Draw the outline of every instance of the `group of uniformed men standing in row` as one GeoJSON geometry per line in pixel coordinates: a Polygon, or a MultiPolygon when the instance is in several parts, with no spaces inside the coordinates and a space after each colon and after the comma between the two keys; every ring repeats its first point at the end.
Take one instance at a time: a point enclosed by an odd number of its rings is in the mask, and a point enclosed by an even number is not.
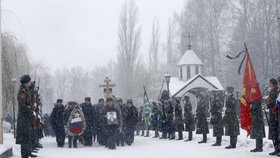
{"type": "MultiPolygon", "coordinates": [[[[149,136],[149,130],[155,130],[155,136],[164,139],[175,139],[175,132],[178,131],[178,140],[183,140],[183,130],[188,131],[188,139],[185,141],[191,141],[193,138],[193,132],[196,128],[196,134],[203,134],[203,139],[197,143],[206,143],[209,130],[209,122],[213,128],[213,136],[217,138],[213,146],[221,146],[223,135],[230,136],[230,145],[225,149],[232,149],[236,148],[237,138],[240,133],[238,114],[239,101],[235,97],[233,87],[226,87],[226,94],[225,110],[223,115],[224,103],[220,91],[213,91],[209,92],[210,96],[210,111],[208,107],[209,103],[206,98],[205,94],[200,93],[196,94],[197,102],[196,114],[193,114],[192,106],[189,97],[185,95],[182,99],[174,98],[169,99],[169,95],[163,92],[160,102],[152,102],[151,125],[147,130],[147,136],[149,136]],[[208,116],[208,110],[211,114],[210,121],[207,120],[208,116]],[[162,132],[161,137],[158,132],[162,132]],[[180,105],[183,104],[183,109],[180,105]]],[[[76,138],[76,141],[79,140],[86,146],[92,146],[92,141],[98,141],[100,145],[104,145],[110,149],[115,149],[117,144],[123,146],[126,144],[131,145],[134,141],[134,130],[138,134],[141,129],[143,136],[144,124],[144,110],[142,106],[138,112],[131,99],[127,100],[125,105],[121,98],[115,98],[109,97],[105,100],[101,97],[96,105],[92,105],[91,100],[88,96],[80,106],[74,106],[81,108],[84,114],[86,122],[86,129],[81,138],[76,138]],[[116,120],[112,120],[108,118],[108,113],[116,113],[116,120]]],[[[30,76],[26,75],[21,78],[21,86],[18,95],[19,109],[17,127],[17,135],[16,140],[17,144],[21,144],[21,154],[24,158],[37,156],[31,153],[36,147],[32,146],[29,139],[31,139],[30,131],[21,129],[28,129],[31,124],[32,107],[30,107],[32,99],[30,90],[29,89],[32,84],[30,76]]],[[[277,85],[280,81],[272,78],[269,82],[270,89],[266,103],[266,107],[269,111],[268,123],[269,125],[269,138],[273,140],[273,144],[276,150],[269,155],[276,155],[280,153],[279,128],[279,110],[276,105],[276,99],[280,93],[277,85]]],[[[251,138],[256,140],[256,148],[250,152],[263,152],[263,138],[265,137],[262,100],[255,100],[250,103],[251,115],[253,124],[251,128],[251,138]]],[[[56,137],[58,147],[63,147],[65,139],[65,115],[71,104],[78,105],[77,103],[70,102],[65,106],[62,99],[58,99],[55,105],[50,118],[56,137]]],[[[77,142],[73,141],[73,146],[77,147],[77,142]]],[[[36,146],[41,146],[37,141],[36,146]]],[[[72,147],[72,144],[69,143],[69,147],[72,147]]]]}

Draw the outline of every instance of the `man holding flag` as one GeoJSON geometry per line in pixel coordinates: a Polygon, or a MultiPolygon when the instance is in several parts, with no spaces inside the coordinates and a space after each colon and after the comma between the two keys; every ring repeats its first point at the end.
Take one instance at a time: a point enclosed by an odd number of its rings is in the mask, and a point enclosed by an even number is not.
{"type": "Polygon", "coordinates": [[[151,124],[151,115],[152,109],[147,93],[145,87],[144,88],[144,107],[143,111],[144,115],[145,128],[147,129],[146,137],[149,137],[149,131],[151,124]]]}

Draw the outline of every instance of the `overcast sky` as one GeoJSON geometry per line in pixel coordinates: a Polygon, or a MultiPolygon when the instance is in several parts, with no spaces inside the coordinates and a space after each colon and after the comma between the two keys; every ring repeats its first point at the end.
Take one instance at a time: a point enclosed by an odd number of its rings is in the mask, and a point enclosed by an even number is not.
{"type": "MultiPolygon", "coordinates": [[[[64,67],[75,66],[79,65],[87,69],[93,68],[95,66],[99,66],[106,65],[110,59],[116,60],[118,39],[117,34],[121,5],[127,0],[1,0],[2,4],[2,32],[14,32],[26,43],[29,50],[29,55],[32,60],[41,62],[48,66],[53,70],[57,68],[64,67]]],[[[158,16],[160,21],[161,41],[165,43],[168,24],[168,19],[175,11],[179,13],[182,11],[185,0],[135,0],[139,10],[139,22],[142,27],[142,42],[141,53],[146,55],[148,50],[151,39],[152,22],[154,16],[158,16]]]]}

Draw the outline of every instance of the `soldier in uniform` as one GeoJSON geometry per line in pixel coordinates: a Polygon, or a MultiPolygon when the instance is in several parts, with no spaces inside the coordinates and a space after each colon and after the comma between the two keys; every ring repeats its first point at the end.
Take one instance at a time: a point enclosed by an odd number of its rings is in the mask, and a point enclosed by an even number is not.
{"type": "Polygon", "coordinates": [[[262,152],[263,150],[263,139],[265,136],[264,122],[262,109],[261,100],[255,100],[251,102],[250,113],[251,113],[252,123],[250,138],[252,139],[256,139],[256,148],[250,151],[253,152],[262,152]]]}
{"type": "Polygon", "coordinates": [[[166,118],[167,120],[166,114],[166,110],[165,110],[168,105],[168,101],[166,99],[161,106],[160,109],[160,125],[162,133],[161,139],[166,139],[167,137],[167,127],[166,118]]]}
{"type": "Polygon", "coordinates": [[[133,103],[132,99],[128,99],[127,102],[127,114],[126,118],[127,124],[126,141],[126,143],[130,146],[134,141],[134,134],[137,122],[138,122],[138,113],[136,108],[133,104],[133,103]]]}
{"type": "Polygon", "coordinates": [[[31,153],[31,142],[32,122],[32,115],[33,113],[31,108],[31,102],[32,98],[31,97],[31,93],[29,89],[31,85],[31,79],[29,75],[23,75],[20,80],[21,84],[17,97],[19,109],[18,112],[17,122],[16,137],[16,144],[20,144],[21,146],[21,157],[24,158],[28,158],[29,156],[33,157],[37,157],[31,153]]]}
{"type": "Polygon", "coordinates": [[[273,144],[275,149],[275,151],[271,153],[268,154],[270,155],[276,155],[280,153],[280,149],[279,147],[280,143],[279,138],[279,127],[278,108],[276,105],[276,100],[278,96],[279,90],[277,86],[277,80],[273,78],[272,77],[269,81],[269,89],[270,87],[269,96],[267,102],[267,107],[269,110],[269,120],[270,124],[269,133],[269,139],[273,140],[273,144]]]}
{"type": "Polygon", "coordinates": [[[188,133],[188,139],[184,141],[191,141],[193,137],[193,132],[195,129],[194,118],[192,112],[192,106],[189,100],[189,96],[184,96],[184,101],[183,99],[184,105],[184,115],[185,131],[189,132],[188,133]]]}
{"type": "Polygon", "coordinates": [[[85,141],[85,146],[92,146],[92,138],[94,130],[94,117],[95,111],[94,113],[94,108],[91,102],[91,98],[90,97],[86,97],[85,100],[85,102],[81,104],[81,106],[83,113],[85,117],[86,123],[86,128],[83,134],[83,137],[85,141]]]}
{"type": "Polygon", "coordinates": [[[223,106],[219,99],[219,95],[217,91],[212,91],[210,95],[211,97],[210,104],[211,108],[210,110],[211,116],[211,120],[210,122],[213,126],[213,136],[216,137],[216,142],[211,146],[221,146],[222,137],[224,134],[224,132],[222,120],[222,112],[223,106]]]}
{"type": "Polygon", "coordinates": [[[202,134],[203,136],[203,140],[197,143],[207,143],[207,134],[209,133],[209,129],[207,120],[207,116],[206,103],[203,94],[198,94],[197,97],[197,106],[196,113],[197,127],[196,134],[202,134]]]}
{"type": "Polygon", "coordinates": [[[175,128],[178,133],[178,138],[179,136],[178,140],[183,140],[183,132],[184,128],[183,119],[183,112],[182,108],[180,104],[180,100],[179,99],[175,99],[175,128]]]}
{"type": "Polygon", "coordinates": [[[159,111],[158,106],[156,102],[152,102],[153,107],[152,108],[152,112],[151,119],[153,128],[155,132],[155,136],[152,138],[156,138],[159,137],[159,111]]]}
{"type": "Polygon", "coordinates": [[[125,135],[127,131],[127,108],[125,104],[123,104],[123,101],[120,97],[117,101],[118,104],[120,108],[122,117],[123,119],[123,124],[121,128],[123,129],[120,132],[119,130],[116,138],[116,144],[118,147],[120,143],[122,145],[120,146],[125,146],[124,141],[125,143],[125,135]]]}
{"type": "Polygon", "coordinates": [[[57,99],[57,101],[54,105],[54,107],[50,116],[50,119],[53,129],[55,133],[57,145],[59,147],[63,147],[64,145],[65,138],[64,121],[63,119],[64,109],[65,111],[63,103],[62,105],[63,100],[61,99],[57,99]]]}
{"type": "Polygon", "coordinates": [[[174,107],[173,103],[174,104],[172,99],[169,99],[168,102],[168,106],[166,108],[166,121],[167,119],[166,124],[167,128],[168,138],[171,140],[175,139],[175,127],[173,122],[174,116],[174,107]]]}
{"type": "Polygon", "coordinates": [[[226,107],[225,114],[223,118],[223,123],[225,127],[225,134],[226,136],[230,136],[230,145],[224,148],[228,149],[232,149],[236,148],[237,140],[237,136],[240,134],[239,123],[237,115],[237,107],[236,109],[237,104],[236,97],[235,99],[234,92],[234,88],[232,87],[227,87],[226,90],[227,99],[226,102],[226,107]]]}
{"type": "Polygon", "coordinates": [[[98,140],[99,145],[105,145],[105,141],[104,132],[102,132],[102,128],[105,126],[102,124],[101,111],[104,107],[104,99],[99,97],[98,102],[95,106],[94,104],[94,127],[95,125],[94,129],[97,129],[94,132],[95,137],[97,137],[97,142],[98,140]]]}

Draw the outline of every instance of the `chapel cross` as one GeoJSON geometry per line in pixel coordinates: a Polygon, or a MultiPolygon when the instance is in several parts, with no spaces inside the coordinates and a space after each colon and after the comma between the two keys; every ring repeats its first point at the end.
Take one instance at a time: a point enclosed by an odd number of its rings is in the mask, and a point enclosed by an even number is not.
{"type": "Polygon", "coordinates": [[[105,81],[104,79],[104,84],[103,85],[99,85],[99,87],[104,87],[104,95],[105,97],[109,97],[112,92],[112,87],[113,87],[117,86],[114,84],[110,84],[111,81],[109,77],[107,75],[105,81]]]}
{"type": "Polygon", "coordinates": [[[187,36],[184,36],[188,38],[189,45],[188,43],[188,49],[191,50],[191,38],[195,36],[191,36],[189,31],[187,36]]]}

